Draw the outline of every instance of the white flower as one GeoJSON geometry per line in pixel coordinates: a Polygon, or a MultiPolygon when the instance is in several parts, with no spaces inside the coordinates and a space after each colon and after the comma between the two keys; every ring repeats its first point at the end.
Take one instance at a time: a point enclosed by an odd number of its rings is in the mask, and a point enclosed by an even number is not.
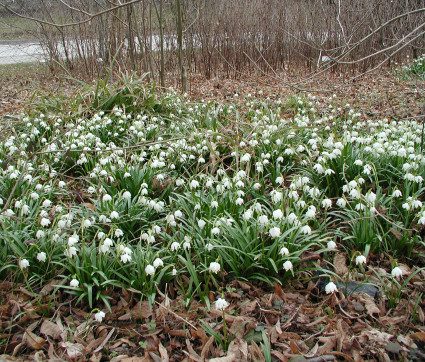
{"type": "Polygon", "coordinates": [[[95,193],[96,189],[94,187],[90,186],[89,188],[88,186],[87,192],[91,194],[95,193]]]}
{"type": "Polygon", "coordinates": [[[37,200],[39,197],[39,196],[36,192],[32,192],[30,195],[30,196],[33,200],[37,200]]]}
{"type": "Polygon", "coordinates": [[[131,177],[131,174],[129,172],[125,172],[123,176],[125,178],[131,177]]]}
{"type": "Polygon", "coordinates": [[[191,248],[190,238],[188,241],[186,238],[186,242],[185,240],[183,244],[183,249],[186,250],[190,250],[191,248]]]}
{"type": "Polygon", "coordinates": [[[155,270],[154,266],[153,266],[149,264],[150,265],[147,265],[145,269],[145,273],[148,275],[154,275],[155,271],[155,270]]]}
{"type": "Polygon", "coordinates": [[[401,277],[403,274],[403,273],[402,269],[397,266],[398,267],[394,267],[391,272],[391,275],[395,278],[401,277]]]}
{"type": "Polygon", "coordinates": [[[105,254],[105,253],[109,252],[110,248],[110,247],[104,244],[103,243],[100,247],[100,251],[105,254]]]}
{"type": "Polygon", "coordinates": [[[329,241],[327,244],[327,248],[330,249],[336,249],[337,245],[334,241],[329,241]]]}
{"type": "Polygon", "coordinates": [[[293,265],[291,261],[286,261],[283,265],[284,269],[287,271],[291,270],[293,267],[293,265]]]}
{"type": "Polygon", "coordinates": [[[72,236],[68,238],[68,246],[70,246],[70,247],[77,243],[78,241],[78,239],[74,236],[72,236]]]}
{"type": "Polygon", "coordinates": [[[51,201],[47,199],[43,201],[42,206],[46,208],[50,207],[52,205],[52,201],[51,201]]]}
{"type": "Polygon", "coordinates": [[[40,225],[44,227],[46,227],[50,225],[51,221],[47,218],[42,218],[40,222],[40,225]]]}
{"type": "Polygon", "coordinates": [[[241,158],[240,160],[242,164],[243,163],[249,162],[250,158],[251,160],[251,155],[247,153],[245,153],[241,158]]]}
{"type": "Polygon", "coordinates": [[[418,200],[412,200],[411,203],[412,209],[419,208],[423,207],[422,206],[422,202],[418,200]]]}
{"type": "Polygon", "coordinates": [[[212,236],[213,235],[217,235],[220,234],[220,229],[218,227],[214,227],[211,231],[212,236]]]}
{"type": "Polygon", "coordinates": [[[78,280],[74,278],[74,280],[73,278],[70,282],[70,286],[73,287],[77,288],[79,286],[79,282],[78,280]]]}
{"type": "Polygon", "coordinates": [[[409,211],[411,207],[410,206],[408,203],[403,203],[402,206],[402,208],[407,209],[405,210],[409,211]]]}
{"type": "Polygon", "coordinates": [[[156,268],[165,266],[164,265],[163,261],[160,258],[156,258],[153,263],[153,266],[156,268]]]}
{"type": "Polygon", "coordinates": [[[220,271],[221,267],[219,263],[215,262],[211,262],[209,268],[210,272],[215,273],[213,274],[217,274],[220,271]]]}
{"type": "Polygon", "coordinates": [[[122,230],[118,228],[119,229],[116,229],[114,233],[115,237],[119,238],[120,237],[124,235],[123,231],[122,230]]]}
{"type": "Polygon", "coordinates": [[[38,230],[36,234],[36,238],[39,239],[44,237],[45,236],[45,232],[42,230],[38,230]]]}
{"type": "Polygon", "coordinates": [[[352,189],[356,188],[358,184],[357,183],[355,180],[353,180],[349,182],[348,185],[351,189],[352,189]]]}
{"type": "Polygon", "coordinates": [[[355,209],[358,211],[365,210],[366,206],[364,204],[360,203],[359,203],[355,205],[355,209]]]}
{"type": "Polygon", "coordinates": [[[77,249],[75,248],[77,247],[71,246],[65,250],[64,253],[65,256],[71,258],[77,254],[77,249]]]}
{"type": "Polygon", "coordinates": [[[107,202],[112,200],[112,198],[109,194],[105,194],[102,199],[102,201],[107,202]]]}
{"type": "Polygon", "coordinates": [[[204,220],[200,219],[201,220],[197,220],[199,221],[197,222],[200,229],[203,229],[205,227],[206,223],[204,220]]]}
{"type": "Polygon", "coordinates": [[[400,190],[396,189],[393,191],[392,197],[397,198],[402,196],[402,192],[400,190]]]}
{"type": "Polygon", "coordinates": [[[339,198],[336,203],[338,207],[339,206],[341,208],[345,208],[347,203],[346,203],[345,199],[341,198],[339,198]]]}
{"type": "Polygon", "coordinates": [[[192,180],[189,185],[191,189],[195,189],[199,187],[199,182],[196,180],[192,180]]]}
{"type": "Polygon", "coordinates": [[[279,227],[274,227],[270,229],[269,233],[272,238],[276,238],[280,236],[281,235],[281,231],[279,227]]]}
{"type": "Polygon", "coordinates": [[[46,253],[44,252],[39,252],[37,255],[37,260],[41,262],[44,262],[46,259],[46,253]]]}
{"type": "Polygon", "coordinates": [[[182,218],[183,216],[183,215],[182,211],[178,210],[177,209],[174,213],[175,218],[182,218]]]}
{"type": "Polygon", "coordinates": [[[360,197],[360,192],[356,189],[352,189],[350,192],[350,196],[355,199],[361,198],[360,197]]]}
{"type": "Polygon", "coordinates": [[[92,224],[90,220],[86,219],[85,219],[83,223],[83,227],[86,228],[90,227],[92,224]]]}
{"type": "Polygon", "coordinates": [[[304,226],[299,230],[304,234],[311,234],[312,230],[311,229],[308,225],[306,225],[304,226]]]}
{"type": "Polygon", "coordinates": [[[332,200],[328,199],[323,199],[322,202],[322,208],[325,208],[326,209],[331,207],[332,205],[332,200]]]}
{"type": "Polygon", "coordinates": [[[120,258],[121,262],[125,264],[126,263],[130,261],[131,261],[131,255],[126,253],[123,254],[122,253],[120,258]]]}
{"type": "Polygon", "coordinates": [[[103,243],[105,246],[109,247],[113,246],[113,240],[109,238],[106,238],[103,243]]]}
{"type": "Polygon", "coordinates": [[[276,219],[282,219],[284,215],[283,214],[282,210],[280,209],[276,209],[278,210],[274,210],[273,213],[273,218],[276,219]]]}
{"type": "Polygon", "coordinates": [[[363,255],[358,255],[355,260],[356,264],[357,265],[366,264],[366,257],[363,255]]]}
{"type": "Polygon", "coordinates": [[[122,196],[125,200],[130,200],[131,198],[131,193],[129,191],[125,191],[122,196]]]}
{"type": "Polygon", "coordinates": [[[180,244],[177,242],[173,242],[170,247],[171,251],[178,251],[176,250],[180,249],[180,244]]]}
{"type": "Polygon", "coordinates": [[[376,198],[376,194],[371,191],[365,196],[368,203],[373,204],[375,202],[376,198]]]}
{"type": "Polygon", "coordinates": [[[211,202],[211,207],[214,208],[218,208],[218,202],[214,200],[211,202]]]}
{"type": "Polygon", "coordinates": [[[255,190],[259,190],[261,186],[261,184],[260,183],[256,183],[253,185],[253,189],[255,190]]]}
{"type": "Polygon", "coordinates": [[[103,318],[105,317],[105,313],[102,311],[98,311],[100,312],[96,313],[94,317],[97,322],[102,322],[103,318]]]}
{"type": "Polygon", "coordinates": [[[287,218],[288,223],[292,225],[292,224],[296,223],[296,222],[298,218],[295,214],[296,213],[291,213],[287,216],[286,220],[287,218]]]}
{"type": "Polygon", "coordinates": [[[238,198],[235,200],[235,204],[240,206],[241,205],[245,202],[244,201],[242,198],[238,198]]]}
{"type": "Polygon", "coordinates": [[[245,211],[243,215],[243,218],[246,220],[252,219],[251,218],[253,215],[253,211],[250,209],[249,209],[245,211]]]}
{"type": "Polygon", "coordinates": [[[118,219],[119,217],[119,213],[115,211],[112,211],[110,215],[110,218],[113,219],[118,219]]]}
{"type": "Polygon", "coordinates": [[[215,303],[215,308],[218,310],[224,311],[228,306],[229,304],[226,300],[222,298],[218,298],[216,302],[215,303]]]}
{"type": "Polygon", "coordinates": [[[282,256],[289,255],[289,251],[286,247],[282,247],[279,252],[282,256]]]}
{"type": "Polygon", "coordinates": [[[26,268],[30,266],[28,265],[30,265],[28,260],[26,259],[22,259],[21,261],[20,259],[19,265],[21,269],[25,269],[26,268]]]}
{"type": "Polygon", "coordinates": [[[327,294],[330,294],[335,292],[339,290],[338,289],[335,283],[331,282],[330,282],[325,286],[325,290],[327,294]]]}
{"type": "Polygon", "coordinates": [[[271,193],[271,195],[273,203],[277,203],[281,201],[283,197],[283,194],[281,192],[274,190],[271,193]]]}
{"type": "Polygon", "coordinates": [[[260,215],[258,219],[258,222],[262,225],[267,225],[269,222],[268,217],[265,215],[260,215]]]}

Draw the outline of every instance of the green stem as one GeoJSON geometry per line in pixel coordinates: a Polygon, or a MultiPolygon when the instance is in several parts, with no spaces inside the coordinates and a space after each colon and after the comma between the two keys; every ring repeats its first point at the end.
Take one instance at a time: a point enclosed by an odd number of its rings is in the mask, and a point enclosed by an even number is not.
{"type": "Polygon", "coordinates": [[[223,330],[224,346],[224,350],[227,351],[228,345],[227,336],[226,321],[225,316],[225,312],[223,308],[223,330]]]}

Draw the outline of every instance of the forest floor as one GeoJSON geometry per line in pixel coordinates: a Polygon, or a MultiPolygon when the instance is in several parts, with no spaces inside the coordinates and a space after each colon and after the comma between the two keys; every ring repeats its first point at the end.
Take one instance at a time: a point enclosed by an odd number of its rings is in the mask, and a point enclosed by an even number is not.
{"type": "MultiPolygon", "coordinates": [[[[173,282],[163,290],[158,290],[154,302],[144,299],[136,289],[111,289],[108,295],[112,298],[111,309],[101,323],[95,322],[93,312],[85,305],[75,303],[75,299],[65,295],[50,297],[59,281],[54,279],[35,295],[26,285],[7,280],[0,281],[0,362],[28,360],[39,361],[87,360],[92,361],[233,361],[322,361],[345,360],[350,361],[377,360],[381,361],[402,360],[425,361],[425,274],[422,248],[398,264],[403,272],[403,278],[397,288],[393,285],[381,286],[380,291],[371,295],[354,290],[350,296],[342,292],[325,294],[323,280],[313,278],[314,271],[307,271],[287,286],[273,285],[222,278],[223,297],[230,303],[223,313],[194,298],[188,308],[177,284],[173,282]],[[389,290],[394,287],[397,303],[390,307],[388,296],[381,290],[389,290]]],[[[333,74],[313,79],[305,86],[321,92],[309,92],[322,100],[331,98],[343,108],[349,103],[352,108],[360,109],[365,119],[416,120],[424,116],[425,89],[423,81],[397,79],[390,72],[380,71],[346,84],[340,76],[333,74]]],[[[50,75],[46,69],[34,65],[29,67],[11,66],[0,68],[0,118],[10,119],[23,112],[43,93],[74,94],[75,84],[50,75]]],[[[254,79],[247,77],[236,80],[216,78],[208,80],[196,76],[190,80],[188,93],[191,100],[216,100],[226,103],[252,96],[267,99],[284,98],[301,92],[282,85],[281,81],[260,76],[254,79]]],[[[372,276],[391,270],[390,255],[370,254],[365,272],[372,281],[381,282],[372,276]]],[[[333,272],[344,280],[349,280],[353,272],[346,262],[349,257],[343,249],[333,257],[333,272]]],[[[302,256],[304,261],[315,260],[320,264],[320,255],[309,253],[302,256]]],[[[212,292],[209,298],[211,303],[217,298],[212,292]]]]}

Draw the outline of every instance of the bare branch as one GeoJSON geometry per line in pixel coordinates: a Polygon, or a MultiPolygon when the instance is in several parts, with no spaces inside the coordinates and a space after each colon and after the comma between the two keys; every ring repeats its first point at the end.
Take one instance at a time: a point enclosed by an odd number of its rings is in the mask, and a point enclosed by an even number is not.
{"type": "Polygon", "coordinates": [[[53,26],[57,28],[62,28],[75,26],[87,23],[91,21],[95,18],[112,11],[121,8],[143,1],[144,0],[132,0],[132,1],[125,3],[120,4],[104,10],[93,14],[87,13],[79,9],[78,11],[83,12],[81,13],[87,14],[88,18],[77,22],[70,23],[60,24],[39,19],[21,14],[13,10],[5,4],[0,3],[1,8],[2,7],[14,15],[24,19],[30,20],[38,23],[46,25],[53,26]]]}

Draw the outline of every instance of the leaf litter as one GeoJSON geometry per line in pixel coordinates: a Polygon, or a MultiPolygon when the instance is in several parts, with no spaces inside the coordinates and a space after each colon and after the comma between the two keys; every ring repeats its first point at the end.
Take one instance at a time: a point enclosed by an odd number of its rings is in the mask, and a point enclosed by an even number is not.
{"type": "MultiPolygon", "coordinates": [[[[35,296],[24,287],[4,280],[0,285],[0,361],[34,360],[111,361],[232,361],[267,360],[267,356],[277,361],[297,360],[318,361],[347,360],[351,361],[374,360],[425,360],[425,323],[423,294],[425,275],[422,271],[405,284],[400,301],[395,307],[389,308],[382,294],[374,298],[364,293],[356,293],[346,296],[341,292],[327,295],[319,290],[311,278],[300,280],[284,288],[277,284],[273,287],[263,284],[236,280],[222,286],[225,298],[230,304],[224,314],[228,335],[232,339],[226,352],[204,329],[201,320],[206,323],[218,334],[223,334],[223,313],[193,299],[187,309],[186,302],[170,285],[168,293],[158,293],[154,302],[143,300],[141,295],[130,290],[111,290],[111,309],[101,323],[96,322],[88,307],[74,302],[69,296],[58,291],[53,298],[49,298],[59,281],[54,279],[35,296]]],[[[390,99],[388,108],[383,105],[382,84],[390,81],[384,77],[367,80],[360,86],[360,91],[349,90],[348,94],[354,97],[359,106],[366,106],[372,112],[397,117],[408,117],[415,114],[417,107],[405,107],[403,94],[412,90],[407,87],[400,92],[401,85],[385,98],[390,99]]],[[[225,83],[221,80],[201,81],[194,79],[193,96],[224,98],[243,92],[259,92],[258,86],[248,82],[226,82],[226,86],[217,88],[215,83],[225,83]]],[[[334,272],[341,276],[347,275],[346,254],[337,253],[334,262],[334,272]]],[[[379,275],[381,267],[379,255],[372,255],[366,272],[372,277],[372,269],[379,275]]],[[[399,264],[405,279],[413,272],[407,265],[399,264]]],[[[264,96],[273,96],[274,88],[267,88],[264,96]]],[[[210,302],[214,301],[216,296],[210,295],[210,302]]],[[[340,99],[344,103],[347,93],[340,99]]]]}

